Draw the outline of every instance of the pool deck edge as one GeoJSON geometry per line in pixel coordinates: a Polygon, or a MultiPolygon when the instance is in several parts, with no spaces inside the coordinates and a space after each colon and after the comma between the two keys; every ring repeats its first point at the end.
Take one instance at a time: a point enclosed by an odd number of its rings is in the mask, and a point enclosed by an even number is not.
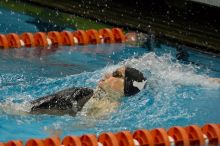
{"type": "MultiPolygon", "coordinates": [[[[100,2],[98,6],[96,2],[88,4],[85,0],[83,3],[77,0],[73,1],[64,0],[56,3],[50,0],[46,1],[36,0],[32,0],[30,1],[21,1],[25,3],[30,3],[40,7],[46,7],[51,9],[55,9],[68,14],[73,14],[80,17],[101,23],[106,24],[109,26],[118,27],[122,27],[126,32],[131,30],[138,31],[155,34],[155,37],[163,42],[167,42],[172,43],[189,46],[203,51],[211,52],[216,54],[220,54],[220,39],[219,28],[217,25],[212,28],[206,26],[206,22],[202,22],[210,19],[208,17],[202,20],[198,17],[198,23],[196,23],[196,19],[194,22],[190,22],[182,20],[181,21],[177,15],[176,18],[168,18],[163,17],[163,13],[158,14],[158,18],[155,12],[150,11],[148,15],[146,12],[141,6],[139,11],[136,6],[132,7],[129,5],[124,5],[125,10],[120,9],[121,5],[120,3],[116,3],[112,1],[111,3],[105,2],[100,2]]],[[[168,8],[164,8],[167,13],[176,13],[174,12],[168,12],[171,11],[166,9],[168,8]]],[[[183,14],[179,14],[185,17],[194,18],[193,16],[186,16],[183,14]]],[[[220,11],[217,7],[212,9],[217,9],[212,13],[220,11]]],[[[193,7],[198,7],[197,4],[193,7]]],[[[202,9],[199,6],[198,10],[202,9]]],[[[207,8],[210,12],[210,7],[207,8]]],[[[216,19],[217,23],[220,21],[216,19]]],[[[179,8],[184,10],[185,8],[179,8]]],[[[194,3],[190,5],[195,5],[194,3]]]]}

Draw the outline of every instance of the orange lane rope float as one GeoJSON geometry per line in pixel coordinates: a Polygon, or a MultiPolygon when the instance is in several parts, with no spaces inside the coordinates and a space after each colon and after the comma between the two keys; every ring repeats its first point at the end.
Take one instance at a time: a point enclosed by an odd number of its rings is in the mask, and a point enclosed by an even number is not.
{"type": "Polygon", "coordinates": [[[85,30],[79,30],[71,32],[69,31],[64,31],[60,32],[56,31],[52,31],[47,33],[45,32],[37,32],[33,34],[29,32],[24,32],[23,34],[19,35],[15,33],[5,34],[0,34],[0,48],[4,49],[11,48],[15,48],[28,47],[26,48],[35,47],[40,47],[57,46],[61,46],[86,45],[92,44],[109,43],[124,43],[126,39],[124,32],[119,28],[111,28],[113,29],[106,28],[102,28],[104,29],[97,30],[93,29],[85,30]]]}
{"type": "MultiPolygon", "coordinates": [[[[149,131],[144,129],[137,130],[133,132],[127,131],[121,131],[116,133],[106,132],[101,134],[97,137],[93,134],[87,134],[80,136],[68,136],[64,137],[62,141],[59,137],[51,137],[44,139],[31,139],[27,140],[25,146],[220,146],[220,128],[219,124],[207,124],[200,128],[198,125],[192,125],[185,127],[175,126],[168,129],[167,131],[163,128],[159,128],[153,129],[149,131]]],[[[0,146],[23,146],[22,140],[12,140],[5,143],[0,142],[0,146]]]]}
{"type": "Polygon", "coordinates": [[[33,47],[35,47],[35,42],[34,37],[32,33],[23,33],[23,35],[22,33],[20,37],[21,39],[22,40],[23,40],[25,47],[30,47],[28,48],[33,47]]]}
{"type": "Polygon", "coordinates": [[[111,29],[105,28],[104,29],[100,29],[99,31],[100,37],[102,44],[103,42],[106,43],[115,43],[115,41],[113,33],[111,29]]]}
{"type": "Polygon", "coordinates": [[[106,133],[104,133],[100,134],[98,138],[98,142],[106,146],[118,146],[119,144],[119,142],[114,134],[110,132],[106,133]]]}
{"type": "Polygon", "coordinates": [[[44,146],[44,142],[42,140],[38,139],[30,139],[26,142],[25,146],[44,146]]]}
{"type": "Polygon", "coordinates": [[[137,140],[141,146],[142,145],[154,146],[153,138],[149,131],[144,129],[139,129],[141,130],[136,130],[133,134],[133,138],[137,140]]]}
{"type": "Polygon", "coordinates": [[[4,146],[23,146],[23,144],[21,140],[13,140],[11,141],[10,141],[4,144],[4,146]]]}
{"type": "Polygon", "coordinates": [[[74,42],[72,33],[68,31],[64,31],[60,33],[62,40],[62,44],[66,46],[73,46],[75,43],[74,42]]]}
{"type": "Polygon", "coordinates": [[[73,136],[68,136],[64,137],[64,138],[62,142],[62,145],[67,146],[82,146],[82,144],[79,137],[73,136]]]}
{"type": "Polygon", "coordinates": [[[209,141],[209,144],[214,146],[215,145],[220,145],[220,134],[218,125],[214,124],[207,124],[202,127],[202,131],[207,137],[209,141]]]}
{"type": "Polygon", "coordinates": [[[173,137],[174,141],[175,139],[175,144],[176,146],[189,145],[189,139],[185,129],[184,128],[179,126],[174,126],[176,127],[172,127],[167,131],[169,132],[167,132],[170,137],[173,137]]]}
{"type": "Polygon", "coordinates": [[[5,48],[9,48],[9,46],[8,41],[6,36],[2,34],[0,34],[0,48],[7,49],[5,48]]]}
{"type": "Polygon", "coordinates": [[[89,29],[91,30],[87,30],[86,32],[89,39],[89,43],[92,44],[100,44],[101,43],[100,36],[97,30],[93,29],[89,29]]]}
{"type": "Polygon", "coordinates": [[[205,137],[200,127],[196,125],[193,125],[185,127],[186,133],[187,133],[189,138],[189,142],[191,146],[196,146],[200,145],[198,146],[202,145],[201,146],[205,145],[205,141],[206,135],[205,137]]]}
{"type": "Polygon", "coordinates": [[[23,43],[21,39],[20,41],[20,38],[17,34],[13,33],[9,34],[7,34],[6,37],[8,41],[9,47],[12,48],[20,48],[21,47],[23,43]]]}
{"type": "Polygon", "coordinates": [[[158,129],[154,129],[150,131],[151,135],[152,135],[154,144],[157,145],[170,146],[170,143],[173,143],[173,140],[170,141],[170,138],[167,133],[165,129],[161,128],[156,128],[158,129]]]}

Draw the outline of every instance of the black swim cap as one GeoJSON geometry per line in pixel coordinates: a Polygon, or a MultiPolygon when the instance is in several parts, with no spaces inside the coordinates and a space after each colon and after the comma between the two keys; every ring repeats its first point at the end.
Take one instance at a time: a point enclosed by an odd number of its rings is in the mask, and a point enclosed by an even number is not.
{"type": "Polygon", "coordinates": [[[125,68],[125,73],[124,88],[124,92],[125,96],[129,96],[133,95],[137,93],[142,89],[144,88],[146,81],[145,77],[144,77],[143,73],[142,73],[138,70],[134,68],[126,67],[125,68]]]}

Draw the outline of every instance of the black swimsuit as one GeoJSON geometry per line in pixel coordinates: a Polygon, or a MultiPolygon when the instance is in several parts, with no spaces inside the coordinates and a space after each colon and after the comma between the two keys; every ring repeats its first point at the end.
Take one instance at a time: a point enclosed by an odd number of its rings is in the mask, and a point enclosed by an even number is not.
{"type": "Polygon", "coordinates": [[[62,114],[76,115],[77,112],[81,110],[84,105],[93,95],[93,90],[88,88],[74,88],[76,87],[72,88],[66,89],[49,96],[42,97],[31,102],[32,106],[31,111],[30,113],[37,114],[49,114],[64,115],[62,114]]]}

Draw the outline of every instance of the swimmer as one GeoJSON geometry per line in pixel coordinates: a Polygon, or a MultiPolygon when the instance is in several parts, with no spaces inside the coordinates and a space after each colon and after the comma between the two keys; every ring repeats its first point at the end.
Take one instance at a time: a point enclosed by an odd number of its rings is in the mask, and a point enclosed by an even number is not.
{"type": "Polygon", "coordinates": [[[124,96],[131,96],[136,94],[145,87],[147,81],[143,74],[138,70],[134,68],[126,67],[121,67],[117,69],[112,73],[106,75],[99,82],[96,89],[85,88],[81,87],[75,87],[63,90],[56,93],[48,96],[42,97],[31,102],[32,107],[30,112],[34,114],[54,114],[59,115],[68,114],[74,116],[79,113],[87,116],[96,118],[101,117],[116,110],[120,103],[120,99],[124,96]]]}

